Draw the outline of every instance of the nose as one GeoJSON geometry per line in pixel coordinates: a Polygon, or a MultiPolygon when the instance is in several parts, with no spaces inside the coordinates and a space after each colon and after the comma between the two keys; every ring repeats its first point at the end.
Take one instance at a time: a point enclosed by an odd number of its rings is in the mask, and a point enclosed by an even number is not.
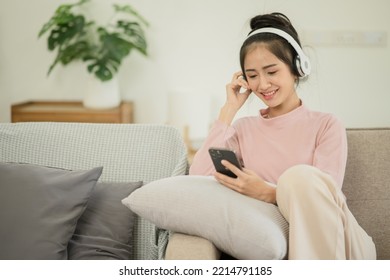
{"type": "Polygon", "coordinates": [[[258,91],[263,92],[270,88],[271,86],[271,84],[269,80],[265,77],[259,77],[259,81],[257,89],[258,91]]]}

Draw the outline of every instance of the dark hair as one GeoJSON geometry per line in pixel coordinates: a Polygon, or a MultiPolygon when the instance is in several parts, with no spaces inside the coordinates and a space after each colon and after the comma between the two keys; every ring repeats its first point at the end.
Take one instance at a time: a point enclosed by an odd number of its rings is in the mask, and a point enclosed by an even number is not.
{"type": "MultiPolygon", "coordinates": [[[[240,63],[242,71],[245,77],[244,60],[249,48],[253,44],[262,42],[266,44],[266,48],[289,67],[292,74],[298,77],[300,76],[295,63],[297,54],[293,47],[283,38],[278,35],[271,33],[261,33],[248,37],[244,42],[240,51],[240,63]]],[[[248,35],[248,36],[257,29],[271,27],[282,30],[292,36],[297,43],[301,46],[298,35],[287,16],[281,13],[275,13],[259,15],[251,19],[250,24],[251,30],[248,35]]]]}

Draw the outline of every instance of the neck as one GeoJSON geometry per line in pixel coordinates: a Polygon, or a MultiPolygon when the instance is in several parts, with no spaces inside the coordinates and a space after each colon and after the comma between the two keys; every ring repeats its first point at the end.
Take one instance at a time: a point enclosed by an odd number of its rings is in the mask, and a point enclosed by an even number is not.
{"type": "Polygon", "coordinates": [[[282,104],[278,106],[274,107],[269,107],[268,109],[267,118],[272,118],[280,116],[290,112],[301,106],[302,103],[300,99],[297,96],[287,104],[282,104]]]}

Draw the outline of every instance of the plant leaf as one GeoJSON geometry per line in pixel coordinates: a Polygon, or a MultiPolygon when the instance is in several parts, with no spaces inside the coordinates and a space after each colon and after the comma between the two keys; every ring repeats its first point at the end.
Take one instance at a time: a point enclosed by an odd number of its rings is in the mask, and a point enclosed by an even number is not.
{"type": "Polygon", "coordinates": [[[121,20],[117,22],[117,24],[118,28],[123,30],[124,35],[127,35],[123,38],[126,40],[130,43],[132,44],[132,46],[142,53],[142,54],[147,55],[147,43],[145,37],[144,32],[139,23],[135,22],[130,22],[121,20]]]}
{"type": "Polygon", "coordinates": [[[98,78],[102,81],[107,81],[113,78],[114,72],[110,69],[108,68],[106,63],[103,61],[98,60],[93,63],[89,65],[88,66],[88,70],[89,72],[93,72],[97,78],[98,78]]]}
{"type": "Polygon", "coordinates": [[[64,65],[68,64],[69,63],[74,60],[81,59],[82,59],[90,52],[92,48],[87,41],[83,40],[85,41],[79,41],[67,46],[66,48],[62,49],[58,59],[64,65]]]}
{"type": "Polygon", "coordinates": [[[129,5],[122,5],[114,4],[114,9],[116,12],[120,12],[127,13],[134,16],[135,17],[142,22],[145,26],[149,26],[149,24],[147,20],[143,17],[133,8],[129,5]]]}
{"type": "Polygon", "coordinates": [[[80,15],[81,16],[74,16],[70,17],[68,22],[59,24],[54,28],[52,30],[48,39],[48,46],[49,50],[53,50],[57,47],[62,45],[69,41],[78,34],[83,31],[85,24],[85,19],[84,17],[80,15]]]}
{"type": "Polygon", "coordinates": [[[89,0],[80,0],[80,1],[74,4],[64,4],[59,6],[56,10],[54,14],[47,23],[44,24],[40,31],[38,35],[38,39],[40,37],[54,26],[60,24],[64,24],[70,21],[72,17],[71,9],[76,6],[82,5],[85,3],[91,1],[89,0]]]}

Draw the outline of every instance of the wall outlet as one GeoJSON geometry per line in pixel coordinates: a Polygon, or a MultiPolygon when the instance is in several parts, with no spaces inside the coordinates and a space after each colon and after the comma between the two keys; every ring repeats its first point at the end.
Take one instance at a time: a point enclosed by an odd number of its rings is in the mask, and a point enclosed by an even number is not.
{"type": "Polygon", "coordinates": [[[304,44],[316,46],[341,47],[383,47],[383,48],[387,47],[387,40],[388,34],[384,31],[303,31],[303,38],[304,44]]]}

